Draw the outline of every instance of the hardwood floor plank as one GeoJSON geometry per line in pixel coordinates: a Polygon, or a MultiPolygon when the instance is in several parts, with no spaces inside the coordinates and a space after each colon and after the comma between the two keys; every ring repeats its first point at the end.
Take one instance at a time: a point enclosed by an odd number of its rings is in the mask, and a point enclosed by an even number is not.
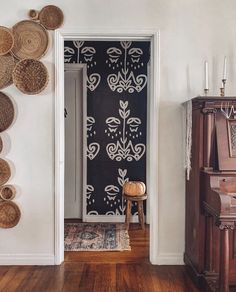
{"type": "Polygon", "coordinates": [[[117,267],[117,290],[115,290],[120,292],[125,291],[129,291],[133,292],[135,291],[139,292],[144,291],[142,292],[154,291],[154,287],[149,269],[149,265],[145,264],[118,264],[117,267]]]}
{"type": "Polygon", "coordinates": [[[10,267],[11,266],[2,266],[0,269],[0,282],[1,284],[1,280],[5,277],[3,276],[9,271],[10,267]]]}
{"type": "Polygon", "coordinates": [[[173,292],[171,291],[180,292],[200,292],[200,290],[196,287],[194,285],[192,281],[189,277],[186,271],[184,266],[150,266],[152,276],[152,280],[154,283],[154,290],[152,291],[159,292],[173,292]],[[188,279],[189,281],[186,280],[188,279]]]}
{"type": "Polygon", "coordinates": [[[36,291],[37,284],[43,276],[44,272],[43,273],[44,267],[37,266],[33,266],[32,269],[31,273],[28,274],[28,276],[21,284],[17,289],[16,291],[19,292],[23,291],[26,292],[36,291]]]}
{"type": "Polygon", "coordinates": [[[31,272],[31,267],[27,266],[23,266],[21,269],[15,268],[14,271],[14,276],[7,284],[5,290],[8,291],[17,291],[19,286],[20,286],[23,281],[28,278],[28,276],[31,272]]]}
{"type": "Polygon", "coordinates": [[[116,265],[112,264],[101,264],[103,265],[98,264],[97,265],[93,265],[93,268],[95,272],[95,279],[94,284],[93,291],[102,292],[114,292],[116,288],[116,265]],[[98,271],[99,269],[99,273],[98,271]]]}
{"type": "MultiPolygon", "coordinates": [[[[32,275],[32,280],[29,276],[28,281],[24,281],[24,286],[21,291],[27,292],[36,291],[49,291],[47,290],[50,284],[50,282],[54,276],[54,274],[53,272],[55,267],[53,266],[37,266],[39,267],[34,267],[34,271],[32,275]]],[[[20,292],[20,288],[19,291],[20,292]]]]}
{"type": "Polygon", "coordinates": [[[88,264],[84,264],[84,267],[83,272],[81,276],[80,285],[79,287],[80,291],[94,291],[93,287],[94,289],[95,274],[99,272],[101,270],[94,270],[94,265],[88,264]]]}
{"type": "Polygon", "coordinates": [[[84,264],[84,269],[80,280],[79,291],[110,292],[112,292],[116,291],[116,265],[114,264],[84,264]]]}
{"type": "Polygon", "coordinates": [[[8,291],[6,290],[8,286],[9,284],[10,286],[11,281],[15,276],[17,272],[18,274],[19,268],[14,266],[15,267],[10,267],[6,273],[1,277],[0,282],[0,291],[8,291]]]}
{"type": "Polygon", "coordinates": [[[75,291],[79,291],[79,289],[80,283],[84,268],[84,264],[78,264],[76,265],[65,265],[64,279],[64,283],[62,291],[71,291],[71,292],[75,291]]]}
{"type": "Polygon", "coordinates": [[[54,269],[52,269],[51,276],[48,282],[47,286],[46,291],[62,291],[65,281],[65,275],[66,271],[64,267],[64,264],[63,264],[59,266],[54,266],[54,269]]]}
{"type": "Polygon", "coordinates": [[[167,266],[169,270],[170,276],[171,274],[172,279],[174,279],[174,284],[176,292],[182,291],[187,292],[189,291],[185,288],[183,291],[183,282],[185,287],[191,287],[191,292],[197,292],[200,290],[198,289],[197,289],[190,279],[187,273],[186,273],[187,271],[185,267],[183,266],[178,266],[176,269],[176,266],[167,266]]]}

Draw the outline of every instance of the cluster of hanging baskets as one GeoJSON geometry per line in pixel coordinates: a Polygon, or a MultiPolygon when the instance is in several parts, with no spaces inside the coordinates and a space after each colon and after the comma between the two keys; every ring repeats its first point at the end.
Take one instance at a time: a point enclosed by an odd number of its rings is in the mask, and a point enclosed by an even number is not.
{"type": "MultiPolygon", "coordinates": [[[[41,11],[31,9],[28,14],[31,19],[21,21],[14,25],[11,29],[0,25],[0,90],[1,90],[13,84],[23,93],[29,95],[36,95],[43,91],[46,87],[49,80],[49,76],[47,68],[40,60],[47,52],[49,44],[49,39],[48,30],[54,30],[62,25],[64,17],[61,9],[53,5],[49,5],[44,7],[41,11]]],[[[1,134],[9,128],[13,123],[15,115],[14,105],[10,98],[7,94],[0,91],[0,226],[2,228],[10,228],[16,226],[20,220],[21,214],[20,209],[14,201],[16,194],[16,188],[11,184],[7,184],[11,176],[11,170],[9,162],[1,156],[8,150],[4,148],[4,135],[1,134]]]]}
{"type": "MultiPolygon", "coordinates": [[[[15,226],[19,222],[21,214],[19,208],[15,202],[11,201],[15,198],[16,190],[14,186],[10,184],[6,185],[11,177],[11,169],[9,164],[6,159],[0,158],[0,228],[10,228],[15,226]]],[[[14,108],[13,104],[11,100],[7,95],[0,91],[0,134],[8,129],[12,124],[14,120],[14,108]]],[[[4,145],[2,137],[0,135],[0,155],[2,156],[4,149],[4,145]]]]}
{"type": "Polygon", "coordinates": [[[32,95],[37,94],[44,90],[48,84],[49,78],[48,72],[46,67],[40,60],[47,52],[49,44],[49,39],[48,30],[54,30],[62,25],[64,17],[61,9],[53,5],[49,5],[44,7],[40,12],[30,9],[29,14],[31,20],[23,20],[14,25],[11,29],[0,25],[0,90],[14,83],[14,84],[22,93],[32,95]]]}

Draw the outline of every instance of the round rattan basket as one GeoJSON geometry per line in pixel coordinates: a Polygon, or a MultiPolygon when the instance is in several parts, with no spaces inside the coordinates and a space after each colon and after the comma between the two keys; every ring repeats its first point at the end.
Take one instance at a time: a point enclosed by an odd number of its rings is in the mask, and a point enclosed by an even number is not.
{"type": "Polygon", "coordinates": [[[18,89],[22,92],[26,94],[32,95],[37,94],[44,90],[46,87],[48,83],[49,78],[47,69],[43,63],[37,60],[31,59],[26,59],[21,61],[14,67],[12,78],[13,76],[13,82],[18,89]]]}
{"type": "Polygon", "coordinates": [[[15,198],[16,190],[14,186],[12,185],[4,185],[0,187],[0,198],[5,201],[9,201],[14,199],[15,198]]]}
{"type": "Polygon", "coordinates": [[[34,9],[30,9],[28,13],[28,16],[33,20],[38,20],[39,12],[38,11],[34,9]]]}
{"type": "Polygon", "coordinates": [[[58,7],[53,5],[50,5],[46,6],[40,11],[39,16],[39,20],[42,25],[47,29],[50,30],[54,30],[58,28],[62,25],[64,20],[64,16],[62,10],[58,7]]]}
{"type": "Polygon", "coordinates": [[[13,26],[14,45],[12,49],[13,55],[18,59],[27,59],[25,58],[39,59],[46,53],[48,46],[49,41],[48,37],[48,33],[46,29],[40,24],[34,21],[30,20],[25,20],[20,22],[13,26]]]}
{"type": "Polygon", "coordinates": [[[0,92],[0,132],[2,132],[9,128],[12,123],[14,119],[14,107],[12,102],[8,96],[2,92],[0,92]]]}
{"type": "Polygon", "coordinates": [[[9,179],[11,175],[11,172],[9,164],[4,160],[0,158],[0,186],[5,184],[9,179]]]}
{"type": "Polygon", "coordinates": [[[2,89],[12,84],[12,73],[15,65],[15,61],[13,56],[9,54],[5,54],[7,55],[0,56],[0,89],[2,89]]]}
{"type": "Polygon", "coordinates": [[[12,50],[14,44],[14,40],[12,32],[7,28],[3,26],[0,26],[0,55],[4,55],[8,53],[12,50]]]}
{"type": "Polygon", "coordinates": [[[2,138],[0,136],[0,154],[2,152],[3,146],[2,138]]]}
{"type": "Polygon", "coordinates": [[[0,202],[0,227],[3,228],[11,228],[17,225],[20,219],[21,215],[21,213],[19,207],[14,203],[10,201],[2,201],[4,202],[0,202]]]}

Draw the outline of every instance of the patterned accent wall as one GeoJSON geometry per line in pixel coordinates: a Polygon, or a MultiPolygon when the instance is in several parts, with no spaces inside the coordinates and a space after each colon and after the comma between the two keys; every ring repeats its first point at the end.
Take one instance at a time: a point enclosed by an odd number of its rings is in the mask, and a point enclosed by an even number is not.
{"type": "MultiPolygon", "coordinates": [[[[87,102],[88,106],[87,111],[87,187],[87,215],[123,215],[125,211],[125,204],[122,198],[121,192],[123,183],[129,180],[137,180],[146,181],[146,139],[147,117],[147,68],[150,56],[150,42],[137,41],[133,42],[129,41],[87,41],[65,41],[65,63],[87,63],[87,102]]],[[[133,215],[137,213],[136,205],[132,210],[133,215]]]]}

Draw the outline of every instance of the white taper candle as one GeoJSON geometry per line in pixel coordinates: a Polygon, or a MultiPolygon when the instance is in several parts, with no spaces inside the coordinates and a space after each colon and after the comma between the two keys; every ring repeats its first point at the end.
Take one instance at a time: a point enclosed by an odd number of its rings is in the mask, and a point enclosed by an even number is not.
{"type": "Polygon", "coordinates": [[[223,79],[226,80],[227,76],[227,59],[228,58],[224,57],[224,61],[223,72],[223,79]]]}
{"type": "Polygon", "coordinates": [[[208,91],[209,87],[209,76],[208,63],[209,62],[205,61],[205,89],[207,89],[208,91]]]}

